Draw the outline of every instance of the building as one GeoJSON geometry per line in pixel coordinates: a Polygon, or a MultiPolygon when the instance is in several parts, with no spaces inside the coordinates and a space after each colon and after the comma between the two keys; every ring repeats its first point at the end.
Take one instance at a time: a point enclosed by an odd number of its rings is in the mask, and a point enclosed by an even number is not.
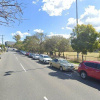
{"type": "Polygon", "coordinates": [[[14,45],[16,42],[12,41],[6,41],[5,44],[6,47],[14,45]]]}

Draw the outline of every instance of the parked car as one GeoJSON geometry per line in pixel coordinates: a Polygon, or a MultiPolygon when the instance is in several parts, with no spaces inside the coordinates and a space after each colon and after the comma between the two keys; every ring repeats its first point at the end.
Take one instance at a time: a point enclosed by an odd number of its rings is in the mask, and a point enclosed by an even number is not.
{"type": "Polygon", "coordinates": [[[29,53],[29,57],[32,58],[33,54],[34,53],[29,53]]]}
{"type": "Polygon", "coordinates": [[[29,56],[29,52],[26,52],[26,56],[29,56]]]}
{"type": "Polygon", "coordinates": [[[26,52],[24,51],[21,52],[23,53],[21,54],[26,55],[26,52]]]}
{"type": "Polygon", "coordinates": [[[100,62],[98,61],[99,62],[95,61],[82,61],[84,62],[80,63],[78,70],[78,71],[80,74],[81,78],[86,79],[87,77],[88,76],[93,78],[98,79],[100,80],[100,62]]]}
{"type": "Polygon", "coordinates": [[[33,54],[32,57],[33,59],[38,60],[39,58],[39,54],[33,54]]]}
{"type": "Polygon", "coordinates": [[[70,71],[74,70],[74,65],[66,60],[67,59],[60,58],[56,58],[50,61],[50,65],[51,67],[55,67],[61,70],[61,71],[65,70],[66,71],[70,71]]]}
{"type": "Polygon", "coordinates": [[[41,54],[40,54],[39,58],[39,62],[45,63],[49,63],[49,61],[53,60],[47,55],[41,54]]]}

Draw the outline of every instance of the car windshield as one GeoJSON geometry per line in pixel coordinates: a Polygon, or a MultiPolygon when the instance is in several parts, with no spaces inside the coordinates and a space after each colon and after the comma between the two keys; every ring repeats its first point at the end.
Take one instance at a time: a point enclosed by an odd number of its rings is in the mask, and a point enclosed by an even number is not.
{"type": "Polygon", "coordinates": [[[64,63],[65,64],[70,63],[66,60],[59,60],[60,63],[64,63]]]}
{"type": "Polygon", "coordinates": [[[51,58],[48,56],[44,56],[44,58],[51,58]]]}

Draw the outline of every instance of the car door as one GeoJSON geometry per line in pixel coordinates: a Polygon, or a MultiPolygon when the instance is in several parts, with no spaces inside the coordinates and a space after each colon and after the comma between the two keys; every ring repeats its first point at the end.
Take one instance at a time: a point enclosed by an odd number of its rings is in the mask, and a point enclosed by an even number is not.
{"type": "Polygon", "coordinates": [[[85,68],[86,73],[87,71],[88,76],[93,77],[95,77],[94,73],[95,75],[95,71],[94,71],[97,65],[94,63],[90,62],[86,62],[85,65],[86,65],[85,68]]]}
{"type": "Polygon", "coordinates": [[[60,63],[58,59],[55,64],[56,68],[60,68],[60,63]]]}
{"type": "Polygon", "coordinates": [[[97,64],[97,68],[95,70],[95,74],[94,74],[96,79],[100,79],[100,64],[97,64]]]}
{"type": "Polygon", "coordinates": [[[58,59],[54,59],[52,63],[53,66],[57,68],[57,64],[56,66],[58,59]]]}

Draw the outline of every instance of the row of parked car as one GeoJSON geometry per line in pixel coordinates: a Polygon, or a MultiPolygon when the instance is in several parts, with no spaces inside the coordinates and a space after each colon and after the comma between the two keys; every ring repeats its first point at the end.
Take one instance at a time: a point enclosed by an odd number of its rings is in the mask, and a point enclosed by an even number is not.
{"type": "Polygon", "coordinates": [[[36,60],[40,60],[38,61],[45,64],[50,64],[51,67],[55,67],[61,70],[61,71],[65,70],[66,71],[70,71],[74,70],[74,65],[66,60],[66,59],[61,58],[57,58],[53,59],[47,55],[43,54],[39,54],[31,53],[23,51],[21,51],[21,53],[36,60]]]}
{"type": "MultiPolygon", "coordinates": [[[[34,59],[39,60],[39,62],[46,64],[45,63],[51,64],[50,65],[51,67],[55,67],[61,70],[61,71],[65,70],[66,71],[73,71],[74,69],[74,65],[66,60],[67,59],[59,58],[55,58],[53,59],[47,55],[42,54],[38,54],[26,52],[24,51],[20,51],[21,53],[34,59]]],[[[79,64],[78,71],[78,72],[80,75],[82,79],[86,79],[88,76],[91,77],[96,78],[94,79],[99,79],[100,81],[100,61],[83,61],[83,62],[79,64]]]]}

